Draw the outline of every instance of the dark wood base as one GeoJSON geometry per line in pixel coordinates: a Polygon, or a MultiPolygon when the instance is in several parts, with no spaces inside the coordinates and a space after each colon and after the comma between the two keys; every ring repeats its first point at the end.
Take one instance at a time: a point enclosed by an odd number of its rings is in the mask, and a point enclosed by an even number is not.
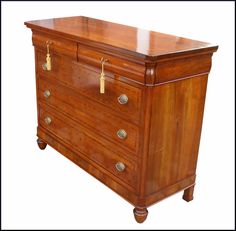
{"type": "Polygon", "coordinates": [[[142,223],[146,220],[148,213],[148,212],[147,208],[143,207],[145,208],[135,207],[133,210],[134,215],[135,219],[138,223],[142,223]]]}
{"type": "Polygon", "coordinates": [[[192,186],[184,190],[183,199],[188,202],[193,200],[194,186],[196,185],[192,185],[192,186]]]}
{"type": "Polygon", "coordinates": [[[46,143],[42,140],[39,138],[37,140],[38,147],[42,150],[44,150],[46,148],[47,144],[48,143],[46,143]]]}

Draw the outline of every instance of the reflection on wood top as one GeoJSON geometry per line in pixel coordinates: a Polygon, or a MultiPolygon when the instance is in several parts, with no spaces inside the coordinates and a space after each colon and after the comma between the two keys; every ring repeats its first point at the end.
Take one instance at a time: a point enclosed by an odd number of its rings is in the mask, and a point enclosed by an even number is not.
{"type": "Polygon", "coordinates": [[[77,16],[75,17],[57,18],[25,22],[26,25],[31,28],[37,30],[41,30],[64,36],[77,41],[82,41],[84,40],[94,42],[99,45],[107,45],[117,49],[132,53],[136,53],[142,56],[149,56],[153,58],[157,57],[170,56],[174,54],[186,53],[191,53],[195,51],[208,51],[213,52],[217,50],[218,46],[203,42],[170,35],[152,31],[145,30],[134,27],[113,23],[83,16],[77,16]]]}

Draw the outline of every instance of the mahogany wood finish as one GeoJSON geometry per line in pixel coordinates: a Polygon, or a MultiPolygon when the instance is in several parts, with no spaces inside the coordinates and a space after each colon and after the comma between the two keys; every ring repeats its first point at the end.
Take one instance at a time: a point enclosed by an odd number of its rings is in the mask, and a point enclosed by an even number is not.
{"type": "Polygon", "coordinates": [[[148,214],[147,207],[180,191],[184,190],[183,200],[189,201],[193,199],[193,195],[196,176],[196,170],[208,76],[211,68],[212,55],[219,47],[207,43],[103,21],[81,16],[73,17],[31,21],[24,24],[33,31],[32,41],[35,48],[35,58],[38,120],[37,135],[39,148],[44,149],[48,144],[106,185],[125,199],[134,205],[134,216],[138,223],[143,223],[148,214]],[[105,79],[105,93],[101,94],[99,90],[100,86],[101,58],[108,59],[104,65],[105,79]],[[49,43],[49,51],[51,58],[51,70],[46,70],[42,66],[46,61],[47,43],[49,43]],[[129,99],[123,104],[118,101],[121,94],[129,99]],[[126,134],[122,139],[119,135],[119,130],[124,130],[126,134]]]}
{"type": "Polygon", "coordinates": [[[61,85],[66,86],[69,91],[74,92],[78,92],[82,95],[105,106],[105,108],[112,108],[111,112],[116,111],[115,115],[119,114],[125,118],[129,119],[133,122],[139,123],[141,111],[142,91],[142,86],[135,87],[131,85],[125,83],[121,81],[115,81],[120,78],[106,72],[106,65],[105,68],[106,76],[110,78],[106,78],[106,94],[100,94],[98,90],[99,88],[99,75],[102,69],[93,68],[93,66],[82,65],[79,61],[78,63],[71,62],[71,59],[59,57],[55,55],[52,60],[52,71],[46,71],[42,69],[42,66],[45,61],[45,54],[44,54],[36,50],[37,61],[36,67],[37,73],[41,75],[45,80],[49,81],[53,81],[61,85]],[[124,105],[119,104],[118,97],[123,94],[126,94],[128,98],[128,103],[124,105]]]}
{"type": "Polygon", "coordinates": [[[39,79],[39,97],[42,101],[59,110],[63,109],[68,115],[68,116],[81,123],[88,126],[95,131],[108,139],[117,143],[117,145],[121,145],[125,149],[137,155],[138,151],[139,137],[139,127],[126,121],[120,118],[115,115],[106,112],[104,107],[96,104],[91,100],[86,99],[86,98],[79,95],[74,94],[64,86],[56,85],[56,83],[39,79]],[[117,132],[121,129],[125,129],[128,135],[125,139],[121,139],[117,136],[117,132]],[[46,89],[50,90],[50,96],[46,99],[44,95],[46,89]],[[107,123],[107,121],[114,121],[111,123],[107,123]],[[94,115],[96,115],[96,120],[94,120],[94,115]]]}

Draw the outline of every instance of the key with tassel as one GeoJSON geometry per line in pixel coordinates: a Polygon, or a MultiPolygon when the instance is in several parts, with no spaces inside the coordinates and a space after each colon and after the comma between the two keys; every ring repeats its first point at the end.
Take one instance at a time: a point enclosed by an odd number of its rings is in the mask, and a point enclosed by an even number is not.
{"type": "Polygon", "coordinates": [[[105,93],[105,79],[104,66],[105,62],[109,61],[108,60],[103,58],[104,57],[101,58],[102,70],[100,76],[100,93],[103,94],[105,93]]]}

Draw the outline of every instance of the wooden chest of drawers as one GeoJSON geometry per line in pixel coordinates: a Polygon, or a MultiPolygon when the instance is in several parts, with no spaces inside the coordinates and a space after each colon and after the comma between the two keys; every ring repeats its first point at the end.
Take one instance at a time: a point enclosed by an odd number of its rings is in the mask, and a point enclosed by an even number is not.
{"type": "Polygon", "coordinates": [[[37,96],[38,122],[37,132],[39,148],[43,149],[48,144],[106,185],[134,205],[134,215],[137,222],[142,223],[148,215],[147,207],[177,192],[184,190],[183,200],[189,201],[193,199],[193,191],[195,183],[195,176],[208,75],[210,71],[212,54],[219,47],[206,43],[122,25],[80,16],[75,17],[52,19],[25,22],[26,26],[32,29],[33,35],[32,39],[35,50],[36,84],[37,96]]]}

